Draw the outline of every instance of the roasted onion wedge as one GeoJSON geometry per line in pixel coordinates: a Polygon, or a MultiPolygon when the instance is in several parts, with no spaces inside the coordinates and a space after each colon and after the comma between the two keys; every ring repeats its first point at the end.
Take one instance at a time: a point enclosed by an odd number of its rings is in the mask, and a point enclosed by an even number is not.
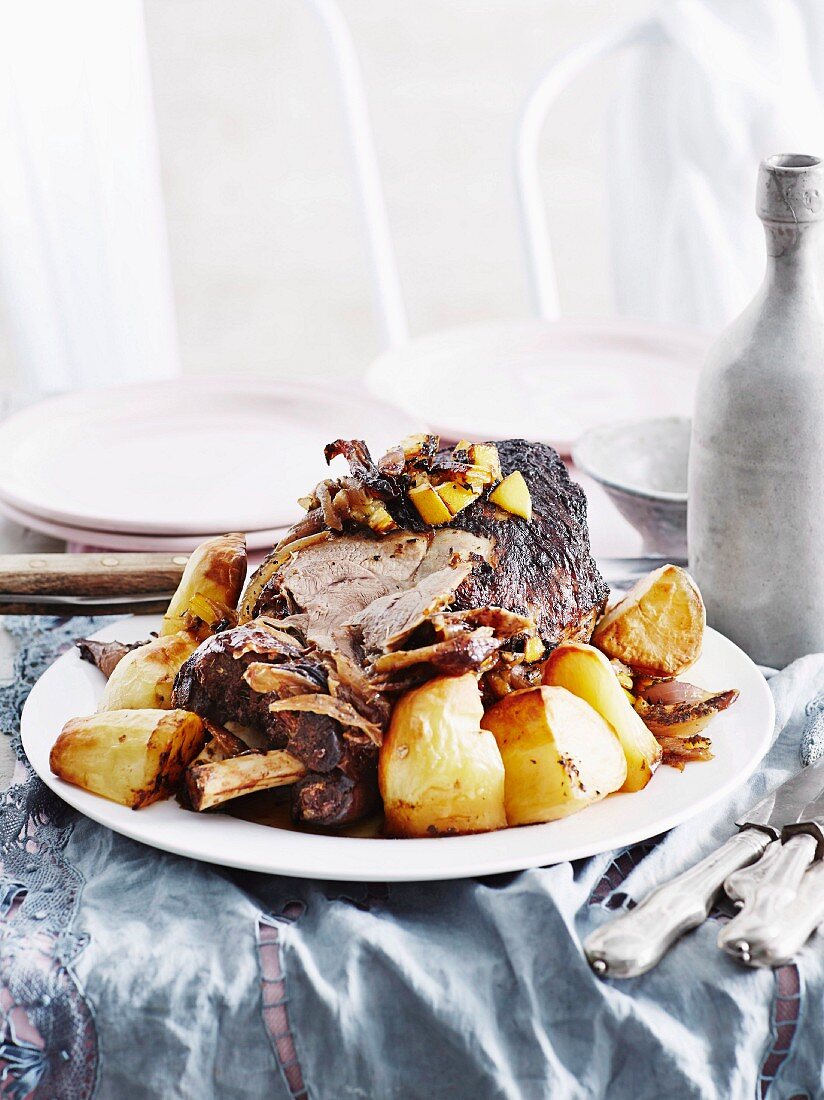
{"type": "Polygon", "coordinates": [[[688,684],[660,684],[648,690],[646,697],[641,695],[636,698],[635,709],[651,732],[658,738],[689,738],[700,734],[716,714],[729,708],[738,698],[739,692],[735,689],[722,692],[705,691],[688,684]]]}
{"type": "Polygon", "coordinates": [[[710,739],[699,735],[683,737],[663,737],[659,738],[663,753],[662,763],[682,771],[687,763],[698,761],[706,761],[712,759],[711,744],[710,739]]]}

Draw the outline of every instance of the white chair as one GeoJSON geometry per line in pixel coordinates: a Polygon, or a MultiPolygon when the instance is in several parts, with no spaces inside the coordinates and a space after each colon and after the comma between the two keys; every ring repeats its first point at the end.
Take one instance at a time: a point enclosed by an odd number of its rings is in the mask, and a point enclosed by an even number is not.
{"type": "Polygon", "coordinates": [[[699,334],[666,329],[629,320],[564,321],[560,316],[555,269],[551,251],[537,165],[538,140],[548,111],[563,88],[586,67],[657,32],[652,21],[631,24],[573,50],[554,62],[528,97],[518,124],[514,152],[516,190],[528,275],[536,318],[462,326],[411,339],[408,331],[357,63],[348,30],[331,0],[310,0],[327,22],[338,64],[352,147],[357,162],[380,328],[388,346],[366,373],[369,390],[405,408],[446,438],[526,436],[545,439],[568,455],[576,438],[595,424],[626,417],[681,414],[691,405],[698,368],[708,341],[699,334]]]}

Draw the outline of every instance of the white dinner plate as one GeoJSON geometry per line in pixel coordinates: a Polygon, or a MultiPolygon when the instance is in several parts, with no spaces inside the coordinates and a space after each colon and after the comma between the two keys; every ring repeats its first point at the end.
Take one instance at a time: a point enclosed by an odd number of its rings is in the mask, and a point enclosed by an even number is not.
{"type": "MultiPolygon", "coordinates": [[[[5,502],[0,499],[0,513],[19,525],[71,543],[89,547],[122,551],[151,552],[190,553],[202,542],[226,531],[211,533],[171,536],[127,534],[76,527],[32,515],[5,502]]],[[[281,527],[267,530],[246,532],[247,550],[252,551],[269,550],[282,536],[287,528],[281,527]]],[[[293,521],[299,518],[302,513],[295,503],[293,521]]]]}
{"type": "Polygon", "coordinates": [[[260,531],[288,525],[295,519],[297,500],[328,474],[323,454],[325,444],[338,438],[366,438],[376,458],[390,445],[427,425],[365,393],[362,384],[340,389],[323,382],[290,383],[220,378],[152,383],[64,395],[27,407],[0,423],[0,498],[17,509],[63,525],[118,533],[176,536],[228,530],[260,531]]]}
{"type": "Polygon", "coordinates": [[[566,456],[585,430],[618,420],[654,416],[683,415],[692,408],[697,379],[708,345],[707,338],[698,334],[618,319],[613,321],[581,322],[514,321],[479,324],[440,331],[384,352],[372,365],[366,378],[372,393],[406,410],[413,419],[430,421],[432,429],[448,439],[499,439],[521,436],[550,443],[566,456]]]}
{"type": "MultiPolygon", "coordinates": [[[[512,871],[586,857],[643,840],[692,818],[742,784],[761,760],[771,741],[775,712],[767,683],[749,658],[729,640],[708,628],[702,657],[690,671],[689,680],[707,689],[739,688],[740,698],[730,710],[717,716],[710,725],[714,760],[688,765],[684,772],[661,766],[643,792],[615,794],[575,815],[556,822],[470,836],[408,840],[345,837],[278,829],[221,814],[198,814],[182,809],[174,798],[135,812],[55,778],[49,768],[49,750],[67,719],[93,712],[104,685],[103,675],[81,659],[76,651],[61,655],[34,686],[22,714],[22,742],[31,764],[47,785],[72,806],[99,823],[152,847],[209,862],[261,872],[308,878],[387,882],[449,879],[512,871]]],[[[142,639],[161,625],[159,616],[127,619],[102,630],[94,637],[127,641],[142,639]]]]}

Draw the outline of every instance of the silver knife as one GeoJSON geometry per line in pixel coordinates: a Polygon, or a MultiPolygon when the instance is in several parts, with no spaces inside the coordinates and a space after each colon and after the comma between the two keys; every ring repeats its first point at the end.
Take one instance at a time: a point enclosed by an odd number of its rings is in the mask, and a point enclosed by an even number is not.
{"type": "Polygon", "coordinates": [[[824,861],[818,859],[803,874],[794,903],[785,913],[778,926],[767,937],[759,938],[756,929],[751,933],[746,952],[742,952],[740,944],[734,953],[736,957],[754,967],[780,967],[791,961],[798,953],[812,934],[824,923],[824,861]]]}
{"type": "Polygon", "coordinates": [[[583,947],[595,974],[601,977],[627,978],[639,975],[652,968],[679,937],[705,920],[722,885],[733,872],[755,862],[772,842],[779,840],[784,827],[801,820],[814,787],[820,793],[824,787],[824,760],[788,780],[756,804],[736,822],[740,831],[702,861],[652,892],[638,906],[591,933],[583,947]]]}
{"type": "MultiPolygon", "coordinates": [[[[796,943],[797,937],[806,924],[798,921],[798,910],[814,906],[814,898],[808,897],[815,890],[808,880],[812,863],[820,864],[824,853],[824,795],[817,773],[819,765],[802,772],[794,781],[790,811],[792,817],[782,829],[782,841],[760,872],[766,856],[753,867],[740,872],[725,882],[725,890],[740,902],[739,914],[719,933],[718,946],[730,954],[751,966],[778,966],[795,952],[804,942],[796,943]],[[802,885],[805,900],[802,904],[802,885]]],[[[813,883],[819,879],[817,873],[811,877],[813,883]]]]}

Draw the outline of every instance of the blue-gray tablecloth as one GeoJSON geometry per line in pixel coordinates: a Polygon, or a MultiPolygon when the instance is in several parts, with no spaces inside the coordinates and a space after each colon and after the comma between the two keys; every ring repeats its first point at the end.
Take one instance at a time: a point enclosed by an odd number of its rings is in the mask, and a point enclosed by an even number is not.
{"type": "MultiPolygon", "coordinates": [[[[610,1100],[815,1099],[824,1096],[824,949],[815,937],[794,964],[773,972],[746,970],[716,950],[719,914],[686,938],[656,970],[620,984],[597,981],[583,960],[579,943],[590,929],[727,838],[736,812],[798,767],[799,741],[810,712],[824,701],[824,656],[810,656],[773,678],[778,736],[761,770],[734,799],[656,840],[609,855],[522,873],[448,883],[382,886],[309,882],[224,870],[158,852],[108,831],[68,809],[31,774],[6,792],[0,812],[3,876],[0,882],[0,1097],[64,1100],[140,1100],[144,1098],[366,1100],[531,1100],[606,1097],[610,1100]]],[[[84,620],[6,619],[21,641],[15,682],[0,692],[0,727],[15,733],[23,700],[35,679],[56,654],[100,623],[84,620]]]]}

